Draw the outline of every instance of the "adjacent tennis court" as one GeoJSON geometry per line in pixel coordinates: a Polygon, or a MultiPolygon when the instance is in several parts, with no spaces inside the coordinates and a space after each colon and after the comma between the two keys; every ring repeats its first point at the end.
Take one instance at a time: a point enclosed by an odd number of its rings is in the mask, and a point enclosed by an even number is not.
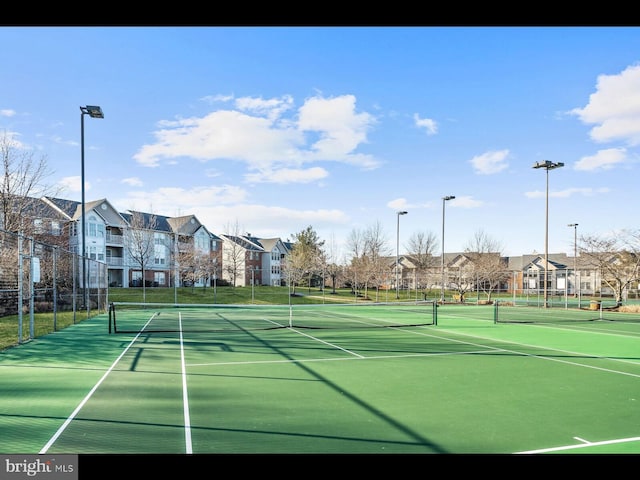
{"type": "Polygon", "coordinates": [[[208,306],[200,308],[116,305],[113,311],[0,353],[0,385],[4,400],[0,406],[1,453],[156,454],[311,454],[433,454],[640,453],[640,323],[634,318],[506,323],[496,322],[494,306],[433,305],[427,302],[395,305],[282,307],[208,306]]]}

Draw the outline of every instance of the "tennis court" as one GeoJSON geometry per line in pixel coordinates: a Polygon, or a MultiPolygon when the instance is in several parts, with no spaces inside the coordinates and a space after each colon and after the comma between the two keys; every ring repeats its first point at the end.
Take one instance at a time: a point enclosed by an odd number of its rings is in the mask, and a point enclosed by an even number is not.
{"type": "Polygon", "coordinates": [[[0,428],[3,433],[2,453],[165,454],[465,454],[640,453],[640,322],[634,319],[516,323],[496,323],[492,306],[420,305],[365,309],[316,306],[314,310],[230,308],[171,308],[159,314],[160,308],[154,305],[129,315],[124,308],[102,315],[0,353],[0,385],[4,400],[0,406],[0,428]]]}

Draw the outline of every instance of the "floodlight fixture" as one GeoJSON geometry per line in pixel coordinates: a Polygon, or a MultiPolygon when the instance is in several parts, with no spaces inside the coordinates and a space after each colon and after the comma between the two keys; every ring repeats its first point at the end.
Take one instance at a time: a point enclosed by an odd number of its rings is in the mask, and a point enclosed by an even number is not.
{"type": "Polygon", "coordinates": [[[451,195],[446,196],[442,197],[442,230],[441,245],[442,249],[441,256],[441,271],[442,275],[441,284],[441,303],[444,303],[445,299],[445,255],[444,244],[445,222],[445,205],[446,201],[455,199],[455,196],[451,195]]]}
{"type": "Polygon", "coordinates": [[[577,272],[577,229],[578,223],[568,224],[568,227],[574,227],[574,297],[579,296],[580,286],[578,277],[577,272]]]}
{"type": "Polygon", "coordinates": [[[83,114],[87,114],[92,118],[104,118],[104,115],[102,110],[100,106],[90,106],[88,105],[83,107],[81,106],[80,108],[83,114]]]}
{"type": "Polygon", "coordinates": [[[100,106],[88,106],[80,106],[81,114],[81,222],[82,244],[81,248],[82,256],[82,263],[83,267],[82,272],[84,299],[85,305],[87,309],[87,317],[90,313],[89,299],[88,296],[89,276],[86,261],[86,221],[85,188],[85,163],[84,159],[85,155],[84,140],[84,116],[88,115],[92,118],[105,118],[100,106]]]}
{"type": "Polygon", "coordinates": [[[399,299],[399,280],[398,276],[399,264],[399,232],[400,216],[405,215],[409,212],[406,211],[397,211],[397,231],[396,254],[395,274],[396,278],[396,299],[399,299]]]}
{"type": "Polygon", "coordinates": [[[549,171],[558,168],[563,167],[565,163],[559,162],[552,162],[547,160],[536,162],[533,166],[534,169],[545,169],[546,173],[546,202],[545,225],[545,254],[544,277],[544,308],[548,308],[548,268],[549,264],[548,259],[548,235],[549,213],[549,171]]]}

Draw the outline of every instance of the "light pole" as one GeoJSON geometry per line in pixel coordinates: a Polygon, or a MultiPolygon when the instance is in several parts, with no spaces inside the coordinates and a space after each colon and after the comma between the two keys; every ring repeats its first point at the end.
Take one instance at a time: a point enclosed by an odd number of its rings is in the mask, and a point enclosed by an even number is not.
{"type": "Polygon", "coordinates": [[[456,198],[452,195],[449,195],[442,197],[442,230],[441,245],[442,249],[441,256],[441,269],[442,273],[441,286],[441,303],[444,303],[445,299],[445,258],[444,260],[445,253],[444,244],[445,222],[445,202],[456,198]]]}
{"type": "Polygon", "coordinates": [[[398,274],[399,264],[399,228],[400,216],[409,213],[406,211],[397,211],[397,231],[396,254],[396,262],[395,266],[396,284],[396,299],[399,299],[399,278],[398,274]]]}
{"type": "Polygon", "coordinates": [[[92,118],[105,118],[100,106],[88,106],[80,106],[81,114],[81,219],[82,249],[81,247],[83,266],[82,271],[84,298],[85,305],[89,316],[90,309],[88,295],[89,276],[86,261],[86,237],[85,186],[84,135],[84,116],[88,115],[92,118]]]}
{"type": "Polygon", "coordinates": [[[578,292],[579,286],[577,274],[577,228],[578,224],[574,223],[572,224],[568,224],[568,227],[574,227],[574,297],[578,297],[578,292]]]}
{"type": "Polygon", "coordinates": [[[546,172],[546,192],[545,199],[546,197],[545,220],[545,254],[544,277],[544,308],[548,308],[548,284],[547,286],[548,278],[548,229],[549,207],[549,171],[558,168],[563,167],[565,163],[559,162],[552,162],[548,160],[540,162],[536,162],[533,166],[534,169],[544,168],[546,172]]]}

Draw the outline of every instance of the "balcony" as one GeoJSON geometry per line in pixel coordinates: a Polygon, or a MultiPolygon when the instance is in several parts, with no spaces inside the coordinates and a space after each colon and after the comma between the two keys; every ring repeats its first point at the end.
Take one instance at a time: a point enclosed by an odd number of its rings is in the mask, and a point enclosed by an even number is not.
{"type": "Polygon", "coordinates": [[[115,266],[118,267],[122,267],[123,265],[123,257],[119,257],[109,256],[107,258],[107,265],[111,267],[115,266]]]}
{"type": "Polygon", "coordinates": [[[106,235],[106,243],[109,244],[114,245],[118,245],[122,246],[124,243],[123,239],[123,235],[118,235],[107,232],[106,235]]]}

